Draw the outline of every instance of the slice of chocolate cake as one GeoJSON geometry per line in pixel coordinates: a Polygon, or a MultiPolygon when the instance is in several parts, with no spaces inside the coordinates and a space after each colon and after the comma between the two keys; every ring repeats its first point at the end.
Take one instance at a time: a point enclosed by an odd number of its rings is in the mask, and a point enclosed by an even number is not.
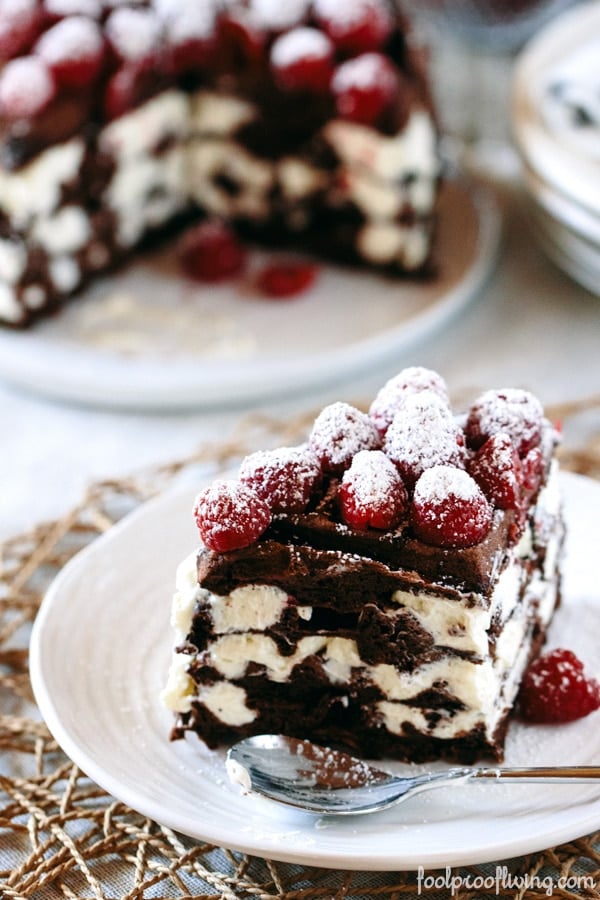
{"type": "Polygon", "coordinates": [[[147,234],[186,217],[219,216],[253,239],[306,250],[323,257],[404,273],[425,271],[430,260],[440,166],[431,98],[419,51],[413,46],[406,21],[389,0],[296,0],[292,3],[269,0],[126,0],[117,4],[103,0],[65,3],[58,0],[8,0],[0,4],[0,322],[20,327],[55,305],[99,272],[131,254],[147,234]]]}
{"type": "Polygon", "coordinates": [[[420,760],[442,757],[468,762],[486,756],[501,760],[508,721],[526,665],[538,654],[560,595],[560,562],[564,531],[554,455],[558,437],[536,398],[524,390],[486,391],[461,418],[452,413],[443,380],[429,369],[407,368],[382,389],[367,414],[341,402],[328,407],[317,417],[306,446],[254,453],[242,462],[238,480],[215,482],[198,496],[194,511],[204,546],[181,563],[172,612],[177,644],[163,700],[176,714],[175,738],[191,730],[211,747],[259,732],[276,732],[346,747],[365,756],[420,760]]]}

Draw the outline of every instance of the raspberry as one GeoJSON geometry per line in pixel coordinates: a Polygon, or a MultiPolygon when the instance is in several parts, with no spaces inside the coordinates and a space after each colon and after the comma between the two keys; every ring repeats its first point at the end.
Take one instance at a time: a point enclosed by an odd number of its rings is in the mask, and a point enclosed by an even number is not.
{"type": "Polygon", "coordinates": [[[321,94],[328,90],[333,70],[333,46],[325,34],[313,28],[300,27],[288,32],[277,38],[271,49],[270,61],[276,82],[285,91],[307,91],[321,94]]]}
{"type": "Polygon", "coordinates": [[[369,413],[383,436],[386,432],[408,391],[414,393],[426,390],[430,390],[439,395],[440,399],[448,404],[448,393],[445,381],[437,372],[421,367],[408,367],[392,378],[381,388],[370,407],[369,413]]]}
{"type": "Polygon", "coordinates": [[[140,92],[140,80],[142,73],[140,67],[134,64],[121,66],[109,79],[104,92],[104,116],[109,120],[115,119],[133,109],[138,101],[140,92]]]}
{"type": "Polygon", "coordinates": [[[58,83],[73,88],[83,88],[94,82],[101,69],[104,55],[104,43],[100,28],[96,22],[82,16],[72,16],[62,20],[43,34],[34,50],[46,63],[53,73],[58,83]]]}
{"type": "Polygon", "coordinates": [[[237,10],[225,14],[221,19],[219,25],[219,32],[220,46],[225,49],[226,56],[233,56],[234,59],[247,64],[256,64],[262,60],[267,37],[266,33],[247,10],[237,10]]]}
{"type": "Polygon", "coordinates": [[[483,540],[491,527],[492,511],[483,493],[472,477],[463,470],[448,465],[437,465],[423,473],[416,484],[411,509],[412,524],[416,536],[425,543],[446,548],[465,548],[476,544],[483,540]]]}
{"type": "Polygon", "coordinates": [[[42,15],[35,0],[0,0],[0,60],[9,60],[24,52],[30,47],[40,31],[42,23],[42,15]]]}
{"type": "Polygon", "coordinates": [[[198,495],[194,504],[193,514],[202,540],[207,548],[219,552],[225,552],[246,547],[254,543],[267,528],[271,520],[271,513],[267,504],[248,486],[238,481],[224,480],[215,482],[198,495]]]}
{"type": "Polygon", "coordinates": [[[309,445],[319,460],[324,471],[334,474],[341,474],[350,464],[353,458],[359,451],[378,449],[380,445],[380,436],[368,415],[345,403],[337,402],[324,408],[315,421],[309,439],[309,445]]]}
{"type": "Polygon", "coordinates": [[[487,440],[477,452],[469,468],[469,472],[479,485],[490,502],[500,509],[511,509],[516,510],[520,507],[521,493],[521,485],[523,478],[523,467],[518,454],[510,438],[506,433],[498,432],[487,440]]]}
{"type": "Polygon", "coordinates": [[[250,9],[256,21],[262,27],[274,31],[284,31],[302,23],[307,16],[311,0],[251,0],[250,9]]]}
{"type": "Polygon", "coordinates": [[[335,96],[337,113],[341,117],[355,122],[369,125],[375,123],[383,113],[397,94],[399,83],[399,73],[388,59],[378,53],[366,53],[341,64],[336,71],[331,82],[332,89],[335,96]]]}
{"type": "Polygon", "coordinates": [[[179,243],[178,256],[182,268],[189,277],[197,281],[216,282],[228,279],[240,273],[246,265],[247,255],[245,248],[239,243],[234,233],[223,223],[214,219],[205,221],[188,231],[179,243]]]}
{"type": "Polygon", "coordinates": [[[364,530],[370,527],[381,530],[391,530],[398,525],[407,509],[408,503],[408,495],[403,482],[393,464],[381,450],[365,450],[356,454],[349,469],[344,473],[339,494],[342,519],[344,523],[355,529],[364,530]]]}
{"type": "Polygon", "coordinates": [[[181,3],[181,0],[162,0],[154,5],[165,30],[166,39],[169,46],[174,70],[176,74],[201,68],[212,58],[216,45],[216,6],[209,2],[197,3],[181,3]]]}
{"type": "Polygon", "coordinates": [[[532,723],[555,723],[568,722],[584,717],[600,707],[600,684],[594,679],[587,677],[582,663],[573,652],[559,647],[543,655],[530,664],[523,678],[518,700],[518,707],[523,718],[532,723]]]}
{"type": "Polygon", "coordinates": [[[42,60],[33,56],[19,57],[6,64],[0,74],[0,114],[9,119],[29,118],[38,114],[47,108],[56,95],[56,86],[52,73],[42,60]]]}
{"type": "Polygon", "coordinates": [[[530,449],[540,443],[543,418],[543,410],[539,401],[532,393],[519,389],[505,389],[497,391],[487,391],[478,398],[469,411],[465,431],[469,446],[476,450],[490,437],[500,431],[507,433],[522,458],[530,449]]]}
{"type": "Polygon", "coordinates": [[[80,15],[99,20],[102,14],[102,5],[101,0],[45,0],[44,5],[46,16],[50,21],[55,22],[70,15],[80,15]]]}
{"type": "Polygon", "coordinates": [[[464,468],[465,455],[464,446],[464,437],[453,416],[446,402],[430,389],[414,393],[406,392],[399,408],[386,434],[383,449],[398,469],[404,481],[408,486],[412,486],[423,472],[435,465],[444,464],[464,468]]]}
{"type": "Polygon", "coordinates": [[[315,0],[314,7],[318,22],[340,51],[353,55],[380,49],[390,36],[393,28],[393,22],[388,8],[379,0],[345,0],[341,4],[340,0],[315,0]]]}
{"type": "Polygon", "coordinates": [[[262,293],[272,298],[286,298],[299,295],[311,287],[317,276],[318,270],[316,266],[307,263],[295,262],[287,262],[268,265],[259,272],[257,278],[257,285],[262,293]]]}
{"type": "Polygon", "coordinates": [[[321,470],[317,457],[305,446],[300,447],[287,447],[253,453],[242,461],[240,469],[240,480],[254,490],[257,495],[268,504],[273,513],[285,512],[292,513],[302,513],[310,502],[311,497],[321,478],[321,470]]]}
{"type": "Polygon", "coordinates": [[[527,453],[522,462],[522,480],[524,488],[535,493],[538,489],[544,476],[544,460],[542,452],[539,447],[534,447],[527,453]]]}

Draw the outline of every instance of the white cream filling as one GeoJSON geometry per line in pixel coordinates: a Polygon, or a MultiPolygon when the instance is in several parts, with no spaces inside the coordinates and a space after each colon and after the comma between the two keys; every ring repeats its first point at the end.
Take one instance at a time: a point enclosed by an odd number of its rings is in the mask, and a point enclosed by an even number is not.
{"type": "Polygon", "coordinates": [[[16,323],[21,321],[23,317],[23,312],[16,296],[14,289],[8,285],[0,282],[0,317],[11,323],[16,323]]]}
{"type": "Polygon", "coordinates": [[[254,105],[241,99],[222,93],[212,91],[202,90],[197,92],[191,97],[190,110],[190,129],[193,134],[231,136],[241,127],[256,117],[257,111],[254,105]]]}
{"type": "Polygon", "coordinates": [[[15,228],[25,228],[36,218],[49,216],[58,206],[60,199],[62,186],[73,180],[78,174],[84,154],[84,142],[77,137],[67,142],[49,148],[16,172],[0,169],[0,207],[10,219],[15,228]]]}
{"type": "Polygon", "coordinates": [[[101,150],[114,156],[120,166],[138,157],[151,153],[164,139],[172,137],[180,141],[186,139],[189,133],[190,113],[190,101],[185,93],[175,90],[169,90],[150,100],[134,110],[116,119],[104,128],[99,137],[99,145],[101,150]]]}
{"type": "Polygon", "coordinates": [[[88,215],[81,207],[69,205],[63,207],[51,216],[38,219],[34,224],[31,230],[31,237],[38,243],[51,255],[56,255],[75,252],[87,243],[91,236],[91,228],[88,215]]]}
{"type": "Polygon", "coordinates": [[[0,239],[0,279],[9,284],[15,284],[20,278],[25,271],[27,260],[27,255],[23,242],[6,239],[0,239]]]}

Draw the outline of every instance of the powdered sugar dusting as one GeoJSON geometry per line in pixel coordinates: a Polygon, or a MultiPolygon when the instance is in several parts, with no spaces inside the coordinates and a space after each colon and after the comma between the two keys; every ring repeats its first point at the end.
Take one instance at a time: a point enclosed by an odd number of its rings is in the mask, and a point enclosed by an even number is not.
{"type": "Polygon", "coordinates": [[[492,510],[483,493],[472,477],[466,471],[447,465],[438,465],[426,470],[416,483],[412,505],[412,522],[415,532],[420,539],[434,546],[464,548],[479,543],[487,534],[492,524],[492,510]]]}
{"type": "Polygon", "coordinates": [[[340,94],[354,88],[362,89],[368,89],[378,86],[386,90],[395,84],[395,73],[389,61],[379,53],[372,52],[363,54],[341,64],[335,72],[332,82],[333,91],[340,94]]]}
{"type": "Polygon", "coordinates": [[[44,61],[36,57],[29,56],[15,59],[6,64],[0,75],[0,111],[9,116],[16,116],[25,117],[34,115],[41,111],[53,97],[55,92],[55,85],[51,74],[44,61]]]}
{"type": "Polygon", "coordinates": [[[241,482],[232,479],[215,481],[197,496],[193,512],[202,539],[207,547],[216,551],[225,552],[250,545],[264,532],[271,520],[270,510],[264,501],[259,498],[255,491],[241,482]]]}
{"type": "Polygon", "coordinates": [[[437,465],[425,471],[419,479],[415,487],[415,497],[424,502],[441,503],[449,497],[468,501],[477,499],[483,496],[479,487],[472,477],[464,470],[448,465],[437,465]]]}
{"type": "Polygon", "coordinates": [[[321,477],[321,469],[317,458],[306,444],[299,447],[283,447],[272,450],[258,451],[246,457],[242,462],[240,468],[240,480],[253,488],[260,497],[267,502],[273,512],[303,512],[311,499],[311,495],[321,477]]]}
{"type": "Polygon", "coordinates": [[[102,6],[100,0],[46,0],[45,5],[46,9],[51,15],[58,16],[82,15],[97,19],[101,16],[102,6]]]}
{"type": "Polygon", "coordinates": [[[136,62],[153,53],[160,45],[162,38],[162,30],[160,21],[154,11],[146,9],[122,8],[116,10],[111,13],[106,23],[106,31],[108,38],[118,54],[127,61],[136,62]]]}
{"type": "Polygon", "coordinates": [[[275,41],[271,50],[271,62],[277,68],[284,68],[300,60],[316,58],[320,59],[328,57],[332,52],[332,44],[324,33],[314,28],[304,27],[298,27],[281,36],[275,41]]]}
{"type": "Polygon", "coordinates": [[[207,0],[202,3],[194,4],[189,3],[184,4],[179,0],[155,0],[154,4],[157,14],[165,26],[168,36],[173,42],[178,43],[192,39],[209,39],[214,35],[216,26],[217,10],[216,4],[207,0]]]}
{"type": "Polygon", "coordinates": [[[274,30],[282,30],[293,27],[303,21],[307,15],[311,0],[251,0],[250,9],[255,16],[257,23],[262,27],[274,30]]]}
{"type": "Polygon", "coordinates": [[[356,453],[366,449],[378,449],[381,441],[378,431],[368,415],[346,403],[338,402],[325,408],[315,420],[309,440],[310,447],[319,459],[325,470],[339,473],[349,466],[356,453]]]}
{"type": "Polygon", "coordinates": [[[36,0],[0,0],[0,16],[6,21],[15,22],[27,20],[34,14],[37,8],[37,4],[36,0]]]}
{"type": "Polygon", "coordinates": [[[371,405],[369,412],[382,433],[387,430],[400,406],[407,391],[415,393],[426,390],[430,390],[437,394],[445,403],[449,403],[447,387],[443,378],[435,371],[422,367],[415,366],[406,368],[389,380],[380,390],[371,405]]]}
{"type": "Polygon", "coordinates": [[[520,453],[524,454],[540,442],[543,419],[543,409],[539,400],[528,391],[510,388],[499,390],[490,390],[481,395],[473,405],[469,413],[465,430],[470,444],[476,449],[490,437],[500,431],[507,433],[520,453]]]}
{"type": "Polygon", "coordinates": [[[385,15],[390,18],[387,8],[378,0],[340,0],[314,0],[313,6],[315,13],[318,17],[326,20],[330,23],[340,24],[349,28],[361,23],[376,10],[378,15],[385,15]]]}
{"type": "Polygon", "coordinates": [[[387,530],[397,525],[406,509],[408,497],[405,487],[396,468],[386,455],[380,450],[363,450],[356,454],[349,469],[344,473],[340,493],[341,499],[342,517],[347,524],[357,528],[373,527],[387,530]]]}
{"type": "Polygon", "coordinates": [[[430,390],[424,390],[414,394],[406,393],[395,417],[386,434],[384,446],[384,450],[399,469],[403,477],[413,483],[425,470],[439,464],[448,464],[465,468],[464,438],[461,430],[456,423],[448,406],[437,394],[430,390]]]}
{"type": "Polygon", "coordinates": [[[102,34],[98,25],[92,20],[83,16],[72,16],[61,21],[51,28],[42,36],[37,45],[36,50],[49,65],[64,59],[77,59],[100,53],[103,46],[102,34]]]}

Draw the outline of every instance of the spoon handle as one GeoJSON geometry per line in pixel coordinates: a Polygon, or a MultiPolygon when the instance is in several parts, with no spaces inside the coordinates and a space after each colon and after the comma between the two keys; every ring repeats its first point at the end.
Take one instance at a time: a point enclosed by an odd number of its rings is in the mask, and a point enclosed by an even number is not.
{"type": "Polygon", "coordinates": [[[600,779],[600,766],[562,766],[556,767],[546,766],[544,767],[480,768],[473,770],[472,778],[481,778],[496,781],[544,782],[551,783],[587,783],[600,779]]]}

